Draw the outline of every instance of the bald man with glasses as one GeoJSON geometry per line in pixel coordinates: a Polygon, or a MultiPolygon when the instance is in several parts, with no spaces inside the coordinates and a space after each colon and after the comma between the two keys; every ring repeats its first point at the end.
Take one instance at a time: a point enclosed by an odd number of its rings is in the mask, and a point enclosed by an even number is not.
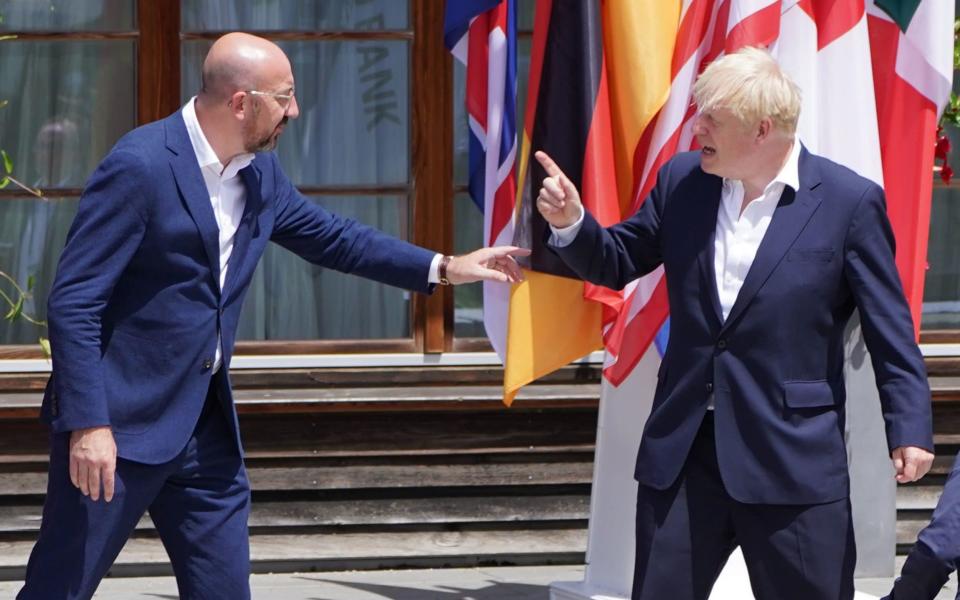
{"type": "Polygon", "coordinates": [[[273,150],[287,122],[300,114],[290,62],[279,47],[265,39],[234,32],[216,40],[203,63],[201,92],[174,115],[130,132],[119,141],[89,179],[60,261],[47,312],[54,365],[40,412],[52,431],[49,477],[40,534],[28,564],[20,599],[89,599],[144,513],[148,511],[173,565],[181,597],[241,600],[250,596],[248,527],[250,492],[228,372],[243,300],[265,245],[271,240],[315,264],[427,294],[437,285],[486,280],[510,283],[522,278],[513,256],[527,252],[513,247],[485,248],[460,257],[442,256],[329,212],[302,197],[284,174],[273,150]]]}

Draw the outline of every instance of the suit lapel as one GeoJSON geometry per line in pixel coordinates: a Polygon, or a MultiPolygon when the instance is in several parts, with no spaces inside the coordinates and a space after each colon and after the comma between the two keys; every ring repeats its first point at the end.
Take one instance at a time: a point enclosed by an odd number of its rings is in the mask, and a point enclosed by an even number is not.
{"type": "Polygon", "coordinates": [[[718,328],[722,322],[722,314],[716,282],[714,262],[715,254],[714,240],[715,236],[718,212],[722,193],[722,179],[718,177],[709,177],[703,187],[704,191],[702,197],[706,199],[706,205],[703,211],[696,211],[697,219],[693,225],[695,229],[696,240],[705,240],[698,255],[698,261],[700,272],[702,289],[706,291],[710,305],[713,310],[714,322],[718,328]]]}
{"type": "Polygon", "coordinates": [[[794,243],[822,201],[816,189],[820,183],[819,173],[809,153],[802,148],[799,160],[799,173],[800,189],[796,192],[789,188],[785,188],[755,257],[728,317],[724,323],[721,332],[727,330],[743,312],[783,258],[787,251],[794,243]]]}
{"type": "Polygon", "coordinates": [[[234,283],[239,275],[250,244],[257,215],[259,214],[262,201],[260,185],[255,166],[251,164],[239,171],[246,189],[246,197],[244,211],[235,236],[233,251],[229,260],[229,265],[224,291],[232,293],[234,283]]]}
{"type": "Polygon", "coordinates": [[[172,153],[170,163],[176,182],[188,210],[198,229],[209,264],[219,291],[220,266],[219,245],[219,229],[216,222],[208,191],[181,115],[179,111],[167,119],[165,123],[167,146],[172,153]]]}

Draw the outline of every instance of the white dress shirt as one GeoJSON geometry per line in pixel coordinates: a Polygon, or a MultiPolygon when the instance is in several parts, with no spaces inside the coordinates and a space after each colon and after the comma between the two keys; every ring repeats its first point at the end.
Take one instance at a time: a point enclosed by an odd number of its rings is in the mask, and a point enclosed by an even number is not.
{"type": "Polygon", "coordinates": [[[788,186],[797,192],[799,186],[798,166],[800,147],[795,141],[786,162],[777,175],[766,187],[760,197],[751,199],[741,214],[744,195],[744,186],[740,180],[724,179],[716,226],[714,244],[714,264],[716,283],[724,322],[731,311],[769,225],[784,189],[788,186]]]}
{"type": "MultiPolygon", "coordinates": [[[[251,153],[240,154],[232,158],[226,166],[222,164],[204,134],[197,118],[193,96],[181,110],[190,141],[196,156],[208,193],[219,232],[219,263],[220,273],[219,282],[222,293],[226,280],[229,260],[233,250],[236,233],[245,208],[246,190],[239,172],[253,161],[255,155],[251,153]]],[[[428,283],[439,283],[438,271],[441,254],[436,254],[432,262],[428,275],[428,283]]],[[[218,371],[222,363],[222,339],[218,330],[218,339],[213,369],[214,374],[218,371]]]]}
{"type": "MultiPolygon", "coordinates": [[[[219,232],[219,282],[222,293],[226,280],[229,260],[233,250],[236,233],[245,208],[246,190],[242,180],[238,173],[252,162],[255,154],[249,153],[237,155],[224,167],[206,138],[197,119],[194,103],[195,97],[190,99],[182,109],[182,116],[206,186],[219,232]]],[[[217,372],[222,364],[222,341],[218,330],[218,337],[213,372],[217,372]]]]}

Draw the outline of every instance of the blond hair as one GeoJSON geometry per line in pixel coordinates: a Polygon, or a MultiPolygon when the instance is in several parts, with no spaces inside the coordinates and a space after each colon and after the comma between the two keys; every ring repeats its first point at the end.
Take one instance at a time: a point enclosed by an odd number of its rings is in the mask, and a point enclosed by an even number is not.
{"type": "Polygon", "coordinates": [[[801,107],[801,92],[799,87],[780,67],[774,58],[764,49],[753,47],[745,47],[733,53],[726,55],[712,62],[697,79],[693,91],[693,98],[699,110],[705,112],[718,108],[730,110],[743,124],[751,125],[767,117],[771,119],[776,127],[791,135],[795,133],[801,107]]]}

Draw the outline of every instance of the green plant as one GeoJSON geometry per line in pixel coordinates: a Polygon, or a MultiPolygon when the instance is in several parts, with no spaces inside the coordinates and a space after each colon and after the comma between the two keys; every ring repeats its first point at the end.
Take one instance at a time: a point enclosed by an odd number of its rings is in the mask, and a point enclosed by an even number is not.
{"type": "MultiPolygon", "coordinates": [[[[9,307],[3,318],[8,322],[12,322],[18,319],[22,319],[42,329],[46,329],[47,323],[24,311],[25,302],[31,298],[35,280],[34,276],[29,276],[25,289],[18,284],[15,279],[5,272],[0,271],[0,281],[5,282],[7,288],[12,288],[12,292],[6,291],[0,286],[0,299],[9,307]]],[[[49,340],[45,337],[41,336],[38,341],[46,356],[50,357],[50,347],[49,340]]]]}

